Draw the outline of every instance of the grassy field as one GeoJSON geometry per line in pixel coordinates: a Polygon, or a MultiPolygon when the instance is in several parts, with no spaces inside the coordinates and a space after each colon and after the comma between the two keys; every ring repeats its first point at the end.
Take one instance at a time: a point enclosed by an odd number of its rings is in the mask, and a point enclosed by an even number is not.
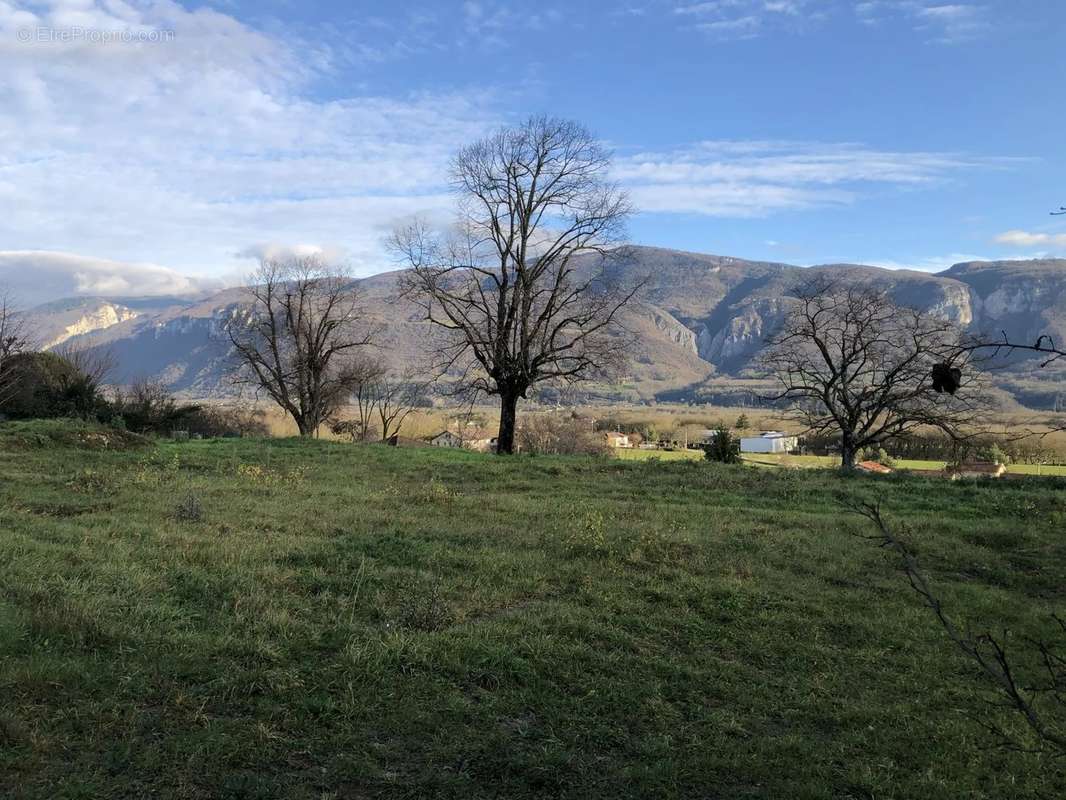
{"type": "MultiPolygon", "coordinates": [[[[750,463],[759,465],[830,469],[839,467],[840,458],[831,456],[759,454],[744,454],[743,459],[750,463]]],[[[1008,473],[1023,475],[1062,477],[1066,476],[1066,465],[1056,465],[1010,464],[1007,468],[1008,473]]],[[[941,471],[946,467],[946,462],[904,459],[896,460],[895,470],[941,471]]]]}
{"type": "Polygon", "coordinates": [[[885,553],[861,538],[864,522],[840,510],[839,495],[881,497],[889,518],[909,526],[908,538],[952,611],[979,628],[1010,629],[1012,641],[1042,634],[1046,614],[1066,606],[1066,481],[1055,479],[953,483],[906,477],[841,479],[829,471],[757,469],[691,462],[489,456],[444,449],[407,450],[324,442],[234,440],[152,444],[63,424],[0,424],[0,796],[20,798],[983,798],[1062,797],[1062,770],[1037,756],[997,750],[973,715],[997,714],[971,666],[949,647],[885,553]]]}

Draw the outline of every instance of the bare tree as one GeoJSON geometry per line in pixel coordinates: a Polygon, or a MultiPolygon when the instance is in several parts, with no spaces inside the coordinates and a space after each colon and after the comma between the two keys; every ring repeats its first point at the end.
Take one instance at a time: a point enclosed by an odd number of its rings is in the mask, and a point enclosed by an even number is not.
{"type": "Polygon", "coordinates": [[[353,355],[371,342],[373,332],[364,322],[355,289],[349,276],[324,264],[318,256],[305,256],[284,261],[264,260],[251,279],[251,307],[235,307],[224,325],[237,362],[236,382],[252,386],[256,393],[265,393],[294,420],[301,436],[313,436],[334,409],[349,396],[354,378],[353,355]]]}
{"type": "Polygon", "coordinates": [[[620,309],[633,298],[637,287],[619,288],[609,278],[605,262],[613,247],[621,242],[629,209],[627,197],[606,178],[610,158],[588,131],[576,123],[536,116],[519,126],[501,131],[460,151],[452,163],[452,176],[459,201],[457,224],[450,235],[436,236],[418,222],[395,233],[393,247],[411,267],[402,280],[402,292],[420,305],[426,317],[443,334],[436,358],[441,373],[453,372],[461,392],[499,396],[501,410],[498,453],[513,453],[517,405],[532,387],[547,380],[569,382],[606,375],[620,365],[628,342],[617,322],[620,309]],[[584,253],[597,256],[581,266],[576,258],[584,253]]]}
{"type": "Polygon", "coordinates": [[[414,372],[408,371],[402,374],[384,373],[376,384],[376,407],[381,430],[381,437],[383,442],[398,433],[407,417],[421,404],[426,396],[427,384],[416,380],[414,372]]]}
{"type": "Polygon", "coordinates": [[[348,435],[354,441],[367,441],[378,423],[376,432],[384,442],[398,432],[407,418],[426,396],[427,384],[416,379],[416,373],[411,370],[398,374],[389,370],[379,358],[357,359],[352,368],[351,404],[355,409],[356,415],[354,419],[331,419],[332,433],[348,435]]]}
{"type": "Polygon", "coordinates": [[[331,421],[331,429],[334,434],[347,434],[353,442],[369,440],[371,433],[374,415],[376,410],[378,393],[377,386],[388,370],[385,365],[379,358],[370,356],[356,356],[351,362],[351,391],[349,401],[355,408],[357,416],[353,419],[335,419],[331,421]]]}
{"type": "Polygon", "coordinates": [[[935,427],[957,440],[963,437],[982,401],[975,388],[979,376],[971,372],[964,380],[960,367],[964,356],[959,347],[961,333],[951,322],[919,310],[897,306],[886,293],[868,285],[842,284],[820,276],[795,291],[795,302],[780,331],[771,337],[760,363],[779,381],[780,389],[770,400],[790,404],[785,414],[803,425],[809,433],[840,433],[843,470],[853,470],[859,449],[876,446],[921,427],[935,427]],[[944,372],[959,383],[945,387],[941,379],[944,372]]]}
{"type": "Polygon", "coordinates": [[[20,313],[12,295],[4,288],[0,286],[0,404],[8,400],[16,388],[16,378],[11,368],[13,357],[31,348],[25,317],[20,313]]]}

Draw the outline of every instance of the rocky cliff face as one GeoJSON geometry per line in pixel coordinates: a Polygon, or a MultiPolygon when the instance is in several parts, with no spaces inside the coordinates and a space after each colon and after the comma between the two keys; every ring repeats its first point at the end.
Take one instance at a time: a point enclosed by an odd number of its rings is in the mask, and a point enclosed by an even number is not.
{"type": "Polygon", "coordinates": [[[664,338],[691,353],[698,354],[696,334],[682,324],[672,316],[664,313],[653,313],[653,321],[656,328],[661,331],[664,338]]]}
{"type": "Polygon", "coordinates": [[[36,309],[32,315],[33,319],[31,323],[43,349],[52,349],[75,337],[106,329],[139,316],[138,312],[120,304],[107,301],[76,301],[68,304],[51,304],[43,309],[36,309]]]}
{"type": "Polygon", "coordinates": [[[734,371],[742,367],[761,350],[766,340],[781,324],[787,312],[788,304],[784,298],[760,298],[742,306],[724,326],[715,331],[705,328],[701,333],[701,348],[698,354],[705,360],[718,365],[725,371],[734,371]]]}
{"type": "MultiPolygon", "coordinates": [[[[626,309],[620,319],[633,339],[631,379],[639,395],[679,397],[714,373],[737,375],[752,365],[767,337],[783,322],[795,286],[821,272],[841,279],[867,282],[889,290],[899,303],[927,308],[972,332],[1002,332],[1027,342],[1044,332],[1066,342],[1066,260],[959,264],[938,275],[844,264],[808,268],[635,246],[611,265],[612,275],[621,281],[644,282],[643,298],[626,309]]],[[[243,290],[235,289],[195,302],[152,310],[110,301],[74,301],[38,310],[38,319],[52,325],[52,342],[61,337],[89,343],[106,343],[115,350],[123,369],[119,378],[156,377],[187,393],[208,395],[231,391],[222,321],[247,301],[243,290]]],[[[422,354],[432,333],[415,309],[397,298],[396,274],[385,274],[359,282],[369,319],[380,326],[379,342],[382,356],[398,365],[415,363],[422,354]]]]}

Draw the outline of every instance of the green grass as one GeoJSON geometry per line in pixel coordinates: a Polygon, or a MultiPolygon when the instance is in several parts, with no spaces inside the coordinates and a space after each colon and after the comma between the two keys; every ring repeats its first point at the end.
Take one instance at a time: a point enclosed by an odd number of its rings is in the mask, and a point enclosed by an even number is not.
{"type": "Polygon", "coordinates": [[[753,469],[707,463],[486,456],[447,449],[411,450],[302,441],[204,441],[143,447],[132,441],[97,448],[80,436],[3,424],[0,428],[0,796],[24,798],[1005,798],[1062,797],[1061,773],[1039,757],[996,750],[973,714],[996,713],[973,669],[952,650],[907,588],[888,555],[859,537],[865,524],[840,510],[838,495],[882,496],[888,516],[901,524],[950,609],[978,627],[1009,628],[1011,642],[1042,634],[1044,615],[1066,604],[1066,481],[950,482],[907,477],[842,479],[827,471],[753,469]]]}
{"type": "MultiPolygon", "coordinates": [[[[807,468],[839,468],[840,458],[831,456],[763,454],[744,453],[743,460],[753,464],[767,466],[785,466],[807,468]]],[[[1006,469],[1010,474],[1039,475],[1057,477],[1066,477],[1066,465],[1046,465],[1012,464],[1006,469]]],[[[898,459],[895,468],[900,470],[941,471],[947,466],[945,461],[898,459]]]]}

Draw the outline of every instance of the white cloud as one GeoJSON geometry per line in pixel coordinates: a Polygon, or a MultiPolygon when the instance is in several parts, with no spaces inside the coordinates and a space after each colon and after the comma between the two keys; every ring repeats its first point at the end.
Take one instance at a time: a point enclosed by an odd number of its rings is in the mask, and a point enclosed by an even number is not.
{"type": "Polygon", "coordinates": [[[315,82],[330,75],[335,51],[289,35],[268,35],[207,7],[191,11],[170,0],[135,6],[118,1],[69,0],[35,4],[19,11],[0,0],[0,207],[0,240],[13,249],[88,253],[118,261],[162,263],[184,273],[211,274],[247,267],[236,255],[251,242],[335,242],[346,249],[356,270],[368,273],[393,266],[380,247],[382,232],[395,218],[426,211],[439,212],[448,205],[445,170],[453,150],[498,123],[489,93],[415,94],[400,98],[363,95],[317,98],[315,82]],[[65,30],[74,25],[101,31],[130,30],[174,31],[173,40],[148,43],[19,41],[19,30],[65,30]]]}
{"type": "Polygon", "coordinates": [[[0,281],[22,304],[31,305],[59,297],[104,295],[113,296],[187,295],[218,287],[218,282],[188,277],[166,267],[150,263],[132,263],[86,257],[69,252],[29,251],[0,251],[0,281]]]}
{"type": "Polygon", "coordinates": [[[1033,233],[1021,230],[1011,230],[997,236],[994,240],[998,243],[1011,246],[1024,247],[1047,246],[1055,248],[1066,248],[1066,234],[1033,233]]]}
{"type": "MultiPolygon", "coordinates": [[[[838,0],[707,0],[703,2],[689,2],[675,5],[673,14],[691,27],[720,39],[752,39],[770,30],[783,29],[793,32],[808,31],[832,16],[847,12],[838,0]]],[[[862,0],[851,4],[854,15],[861,23],[872,26],[891,19],[901,19],[930,41],[953,44],[976,39],[992,29],[988,8],[983,4],[937,0],[862,0]]]]}
{"type": "Polygon", "coordinates": [[[975,3],[946,3],[935,0],[865,0],[856,4],[855,11],[860,21],[872,26],[891,18],[904,18],[919,32],[928,37],[930,41],[945,44],[954,44],[974,40],[988,33],[993,28],[986,7],[975,3]]]}
{"type": "Polygon", "coordinates": [[[277,242],[265,242],[252,245],[237,253],[237,257],[262,261],[285,261],[298,258],[317,257],[323,262],[329,264],[343,264],[346,260],[347,256],[344,248],[337,246],[326,246],[311,244],[289,244],[277,242]]]}
{"type": "Polygon", "coordinates": [[[1007,162],[948,153],[882,151],[853,144],[825,144],[790,142],[751,142],[710,141],[668,152],[636,154],[616,161],[615,177],[629,189],[636,203],[643,210],[734,217],[762,216],[776,211],[848,204],[875,186],[902,188],[928,187],[950,180],[954,174],[967,170],[998,167],[1007,162]]]}
{"type": "Polygon", "coordinates": [[[694,29],[720,39],[745,39],[757,37],[769,26],[786,25],[791,28],[803,27],[805,23],[817,21],[824,17],[825,12],[819,8],[819,0],[708,0],[704,2],[687,3],[674,7],[674,14],[683,19],[694,29]]]}

